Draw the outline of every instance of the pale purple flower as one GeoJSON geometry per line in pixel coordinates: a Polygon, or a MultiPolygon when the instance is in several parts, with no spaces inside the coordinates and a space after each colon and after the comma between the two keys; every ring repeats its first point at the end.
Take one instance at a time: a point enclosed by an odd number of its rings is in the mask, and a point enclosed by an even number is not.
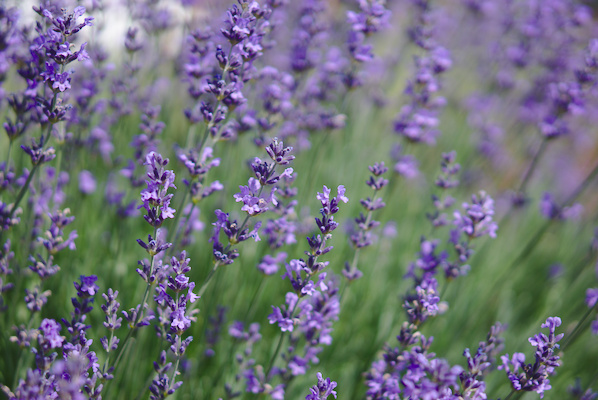
{"type": "Polygon", "coordinates": [[[97,184],[96,179],[90,171],[84,170],[79,173],[79,190],[84,194],[90,194],[96,191],[97,184]]]}
{"type": "Polygon", "coordinates": [[[487,235],[495,239],[498,226],[493,220],[494,210],[494,201],[485,191],[481,191],[476,195],[472,195],[472,203],[463,203],[462,206],[465,211],[464,215],[457,211],[454,212],[454,219],[453,223],[464,233],[471,238],[475,238],[487,235]]]}
{"type": "Polygon", "coordinates": [[[270,255],[265,255],[262,259],[258,264],[257,267],[259,271],[266,275],[272,275],[278,272],[281,263],[285,262],[288,253],[282,252],[278,252],[274,257],[270,255]]]}

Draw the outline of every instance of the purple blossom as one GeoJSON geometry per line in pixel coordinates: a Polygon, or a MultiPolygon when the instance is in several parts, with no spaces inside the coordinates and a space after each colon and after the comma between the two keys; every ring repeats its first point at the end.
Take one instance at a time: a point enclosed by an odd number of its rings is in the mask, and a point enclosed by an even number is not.
{"type": "Polygon", "coordinates": [[[326,400],[331,394],[337,399],[337,394],[334,389],[338,386],[336,382],[330,380],[330,378],[323,379],[322,373],[318,372],[317,375],[318,383],[311,388],[310,389],[311,393],[305,397],[306,400],[326,400]]]}
{"type": "Polygon", "coordinates": [[[541,200],[539,205],[541,214],[547,219],[556,220],[579,219],[583,210],[583,206],[577,203],[569,207],[562,207],[557,204],[553,197],[550,193],[546,192],[543,196],[541,200]]]}
{"type": "Polygon", "coordinates": [[[586,292],[586,299],[585,301],[588,307],[591,308],[595,306],[598,302],[598,288],[588,288],[586,292]]]}
{"type": "Polygon", "coordinates": [[[494,214],[494,202],[492,198],[487,195],[485,191],[481,191],[476,195],[472,195],[472,204],[466,203],[461,204],[466,214],[462,214],[458,211],[454,211],[454,219],[453,223],[458,227],[461,232],[465,234],[470,238],[475,238],[487,235],[495,239],[498,227],[492,218],[494,214]]]}
{"type": "Polygon", "coordinates": [[[298,301],[298,296],[292,292],[288,292],[285,297],[286,307],[284,305],[282,309],[278,307],[272,306],[273,312],[268,316],[269,324],[276,324],[280,327],[281,331],[288,331],[292,332],[294,327],[294,323],[292,317],[294,311],[298,301]]]}
{"type": "Polygon", "coordinates": [[[175,210],[170,207],[170,202],[173,195],[166,193],[170,187],[177,189],[174,183],[175,175],[173,171],[163,169],[169,163],[169,159],[163,159],[161,155],[155,152],[151,152],[146,155],[146,160],[144,164],[147,166],[147,175],[148,179],[146,181],[147,187],[141,191],[141,197],[143,204],[138,208],[144,208],[147,213],[144,217],[146,221],[156,228],[160,226],[166,218],[174,218],[174,214],[175,210]]]}
{"type": "Polygon", "coordinates": [[[60,335],[61,325],[54,320],[45,318],[41,323],[40,326],[41,337],[40,342],[46,343],[51,348],[58,348],[62,347],[63,342],[65,338],[60,335]]]}
{"type": "Polygon", "coordinates": [[[253,177],[249,179],[247,186],[239,186],[240,192],[234,195],[236,202],[243,202],[243,206],[240,210],[247,212],[249,215],[254,216],[262,213],[266,211],[271,207],[275,207],[278,203],[274,194],[277,190],[274,186],[267,195],[262,195],[263,188],[259,181],[253,177]]]}
{"type": "Polygon", "coordinates": [[[278,272],[281,263],[285,262],[288,253],[282,252],[278,252],[274,257],[270,255],[265,255],[259,263],[258,262],[257,269],[265,275],[272,275],[278,272]]]}
{"type": "Polygon", "coordinates": [[[535,360],[534,364],[525,364],[525,354],[521,353],[514,353],[510,359],[508,354],[501,356],[502,365],[497,368],[504,370],[511,382],[513,389],[517,391],[533,391],[538,393],[542,399],[545,391],[551,389],[549,376],[554,374],[557,367],[560,366],[559,357],[554,354],[559,347],[557,342],[561,340],[564,334],[555,334],[556,328],[561,325],[561,319],[557,317],[550,317],[540,326],[543,328],[549,328],[549,333],[547,337],[544,333],[536,334],[528,339],[531,344],[536,347],[535,360]]]}
{"type": "Polygon", "coordinates": [[[84,170],[79,173],[79,190],[84,194],[91,194],[96,191],[97,184],[96,180],[93,174],[90,171],[84,170]]]}

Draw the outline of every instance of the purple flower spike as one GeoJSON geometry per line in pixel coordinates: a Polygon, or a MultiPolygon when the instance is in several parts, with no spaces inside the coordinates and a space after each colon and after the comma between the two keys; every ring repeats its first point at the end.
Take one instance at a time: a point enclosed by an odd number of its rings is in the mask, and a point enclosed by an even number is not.
{"type": "Polygon", "coordinates": [[[528,339],[531,344],[536,346],[535,361],[533,364],[525,364],[525,354],[521,353],[514,353],[510,359],[508,354],[501,356],[502,364],[497,368],[505,370],[514,390],[519,391],[533,391],[538,393],[542,399],[545,391],[551,389],[549,376],[554,375],[556,367],[560,366],[559,357],[554,354],[559,347],[557,342],[561,340],[564,334],[555,335],[556,328],[561,325],[561,319],[558,317],[550,317],[540,326],[543,328],[549,328],[549,333],[547,337],[544,333],[536,334],[528,339]]]}
{"type": "Polygon", "coordinates": [[[240,192],[234,195],[236,202],[243,202],[244,206],[240,209],[252,216],[258,215],[270,209],[270,207],[275,207],[278,203],[274,193],[277,191],[275,187],[271,188],[268,195],[262,195],[263,190],[262,186],[258,180],[252,177],[248,182],[248,186],[239,186],[240,192]]]}
{"type": "Polygon", "coordinates": [[[164,168],[168,163],[169,159],[163,159],[161,155],[155,152],[150,152],[146,157],[145,165],[147,166],[147,175],[148,179],[146,181],[147,187],[141,191],[141,197],[143,204],[138,208],[144,208],[148,212],[144,217],[148,223],[155,227],[159,227],[166,218],[174,218],[174,209],[170,208],[170,202],[173,195],[166,193],[170,187],[177,189],[174,183],[175,175],[172,170],[165,170],[164,168]]]}
{"type": "Polygon", "coordinates": [[[337,394],[335,390],[334,390],[337,386],[337,382],[331,381],[330,378],[323,379],[322,373],[318,372],[317,375],[318,383],[311,388],[310,389],[311,393],[305,397],[306,400],[325,400],[331,395],[337,398],[337,394]]]}
{"type": "Polygon", "coordinates": [[[487,195],[485,191],[481,191],[476,195],[472,195],[472,203],[463,203],[462,207],[464,208],[466,214],[462,215],[459,211],[454,211],[454,219],[453,223],[458,227],[461,232],[472,238],[480,237],[486,235],[495,238],[498,225],[494,222],[492,218],[494,214],[494,202],[492,198],[487,195]]]}
{"type": "Polygon", "coordinates": [[[40,329],[42,336],[41,340],[49,345],[49,348],[60,348],[64,340],[64,336],[60,336],[61,325],[52,319],[44,319],[40,325],[40,329]]]}
{"type": "Polygon", "coordinates": [[[98,277],[94,275],[89,276],[85,276],[81,275],[80,278],[81,282],[80,284],[76,282],[74,284],[77,291],[79,297],[88,296],[94,296],[97,292],[99,290],[99,286],[94,283],[98,280],[98,277]]]}

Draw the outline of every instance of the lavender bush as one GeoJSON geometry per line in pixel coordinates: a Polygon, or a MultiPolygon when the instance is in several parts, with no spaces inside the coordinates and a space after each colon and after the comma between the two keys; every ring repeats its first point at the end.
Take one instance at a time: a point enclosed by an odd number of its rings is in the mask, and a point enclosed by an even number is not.
{"type": "Polygon", "coordinates": [[[6,399],[196,398],[225,399],[424,399],[597,398],[598,322],[597,206],[598,26],[593,8],[568,0],[451,0],[440,2],[421,0],[297,0],[163,1],[43,0],[30,5],[8,0],[0,3],[0,115],[5,133],[0,136],[0,395],[6,399]]]}

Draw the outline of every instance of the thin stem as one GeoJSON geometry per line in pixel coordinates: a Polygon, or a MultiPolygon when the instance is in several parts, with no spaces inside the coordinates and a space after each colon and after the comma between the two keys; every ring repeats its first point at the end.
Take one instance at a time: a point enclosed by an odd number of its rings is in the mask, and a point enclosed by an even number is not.
{"type": "MultiPolygon", "coordinates": [[[[180,233],[180,228],[178,225],[185,203],[187,197],[190,192],[191,188],[191,182],[189,182],[187,189],[184,193],[179,206],[178,210],[180,211],[176,213],[173,223],[173,229],[168,233],[169,239],[166,241],[173,244],[169,250],[169,253],[172,254],[172,250],[175,246],[174,244],[178,238],[180,233]],[[172,232],[175,232],[175,240],[171,242],[172,236],[172,232]]],[[[190,215],[192,210],[191,210],[189,214],[190,215]]]]}
{"type": "Polygon", "coordinates": [[[61,171],[61,167],[62,161],[63,151],[58,151],[56,164],[55,171],[55,180],[54,184],[56,191],[58,187],[59,177],[61,171]]]}
{"type": "Polygon", "coordinates": [[[6,172],[8,172],[8,169],[10,165],[11,151],[13,144],[13,140],[9,140],[9,145],[7,149],[6,166],[6,172]]]}
{"type": "MultiPolygon", "coordinates": [[[[137,328],[138,323],[141,321],[146,302],[149,294],[150,289],[152,285],[148,281],[139,310],[133,322],[130,326],[131,329],[128,331],[127,335],[124,340],[122,345],[119,350],[114,366],[114,372],[117,370],[118,366],[133,333],[137,328]]],[[[151,257],[150,269],[148,277],[152,275],[154,267],[155,255],[151,257]]],[[[157,235],[157,228],[154,228],[154,237],[158,236],[157,235]]]]}
{"type": "Polygon", "coordinates": [[[281,348],[287,332],[285,330],[283,333],[282,331],[275,351],[270,360],[268,368],[266,372],[266,380],[267,380],[277,358],[281,348]]]}
{"type": "Polygon", "coordinates": [[[199,290],[198,295],[201,297],[207,288],[216,271],[220,265],[220,261],[217,261],[214,265],[214,266],[206,278],[199,290]]]}
{"type": "Polygon", "coordinates": [[[170,388],[171,390],[174,385],[177,374],[180,360],[180,355],[177,355],[176,361],[174,367],[172,375],[170,382],[170,388]]]}
{"type": "Polygon", "coordinates": [[[581,328],[584,323],[589,316],[594,310],[598,304],[598,303],[593,306],[594,307],[588,308],[588,309],[581,319],[577,324],[573,330],[568,336],[561,348],[561,351],[564,351],[568,346],[570,344],[577,338],[581,328]]]}
{"type": "Polygon", "coordinates": [[[114,335],[114,329],[111,329],[111,331],[110,338],[108,342],[109,346],[108,347],[106,359],[102,369],[102,373],[104,374],[108,372],[107,371],[109,367],[109,363],[111,350],[111,346],[114,335]]]}
{"type": "Polygon", "coordinates": [[[544,153],[547,146],[548,139],[544,136],[540,145],[534,155],[526,171],[517,191],[517,193],[525,194],[525,191],[532,175],[535,170],[539,160],[544,153]]]}
{"type": "MultiPolygon", "coordinates": [[[[21,352],[18,359],[17,364],[15,371],[15,374],[12,387],[16,387],[17,385],[19,376],[19,372],[22,366],[25,356],[29,354],[29,352],[21,352]]],[[[26,327],[26,331],[28,332],[33,324],[34,319],[35,315],[35,312],[32,312],[29,320],[26,327]]],[[[41,283],[39,289],[41,290],[41,283]]]]}
{"type": "Polygon", "coordinates": [[[506,400],[507,400],[512,397],[515,392],[516,394],[516,392],[513,388],[510,393],[503,399],[506,400]]]}
{"type": "MultiPolygon", "coordinates": [[[[506,273],[519,263],[525,260],[540,241],[544,234],[552,224],[553,220],[548,220],[536,233],[510,265],[510,267],[504,270],[506,273]]],[[[563,208],[569,206],[581,195],[598,173],[598,163],[584,180],[562,205],[563,208]]]]}
{"type": "Polygon", "coordinates": [[[23,198],[28,189],[35,172],[38,168],[40,164],[35,164],[32,168],[29,174],[25,183],[19,192],[10,213],[9,218],[9,219],[13,217],[15,212],[23,198]]]}
{"type": "MultiPolygon", "coordinates": [[[[270,361],[269,366],[266,373],[266,380],[267,380],[271,370],[272,369],[280,351],[285,337],[288,331],[281,331],[281,333],[277,347],[270,361]]],[[[297,309],[299,304],[303,298],[304,297],[300,297],[296,302],[294,306],[290,312],[291,320],[294,320],[294,314],[297,309]]]]}
{"type": "Polygon", "coordinates": [[[260,283],[256,289],[251,299],[248,310],[245,314],[247,317],[247,321],[251,321],[255,312],[256,302],[257,299],[259,294],[261,293],[263,288],[266,281],[266,277],[262,277],[262,279],[260,279],[260,283]]]}

